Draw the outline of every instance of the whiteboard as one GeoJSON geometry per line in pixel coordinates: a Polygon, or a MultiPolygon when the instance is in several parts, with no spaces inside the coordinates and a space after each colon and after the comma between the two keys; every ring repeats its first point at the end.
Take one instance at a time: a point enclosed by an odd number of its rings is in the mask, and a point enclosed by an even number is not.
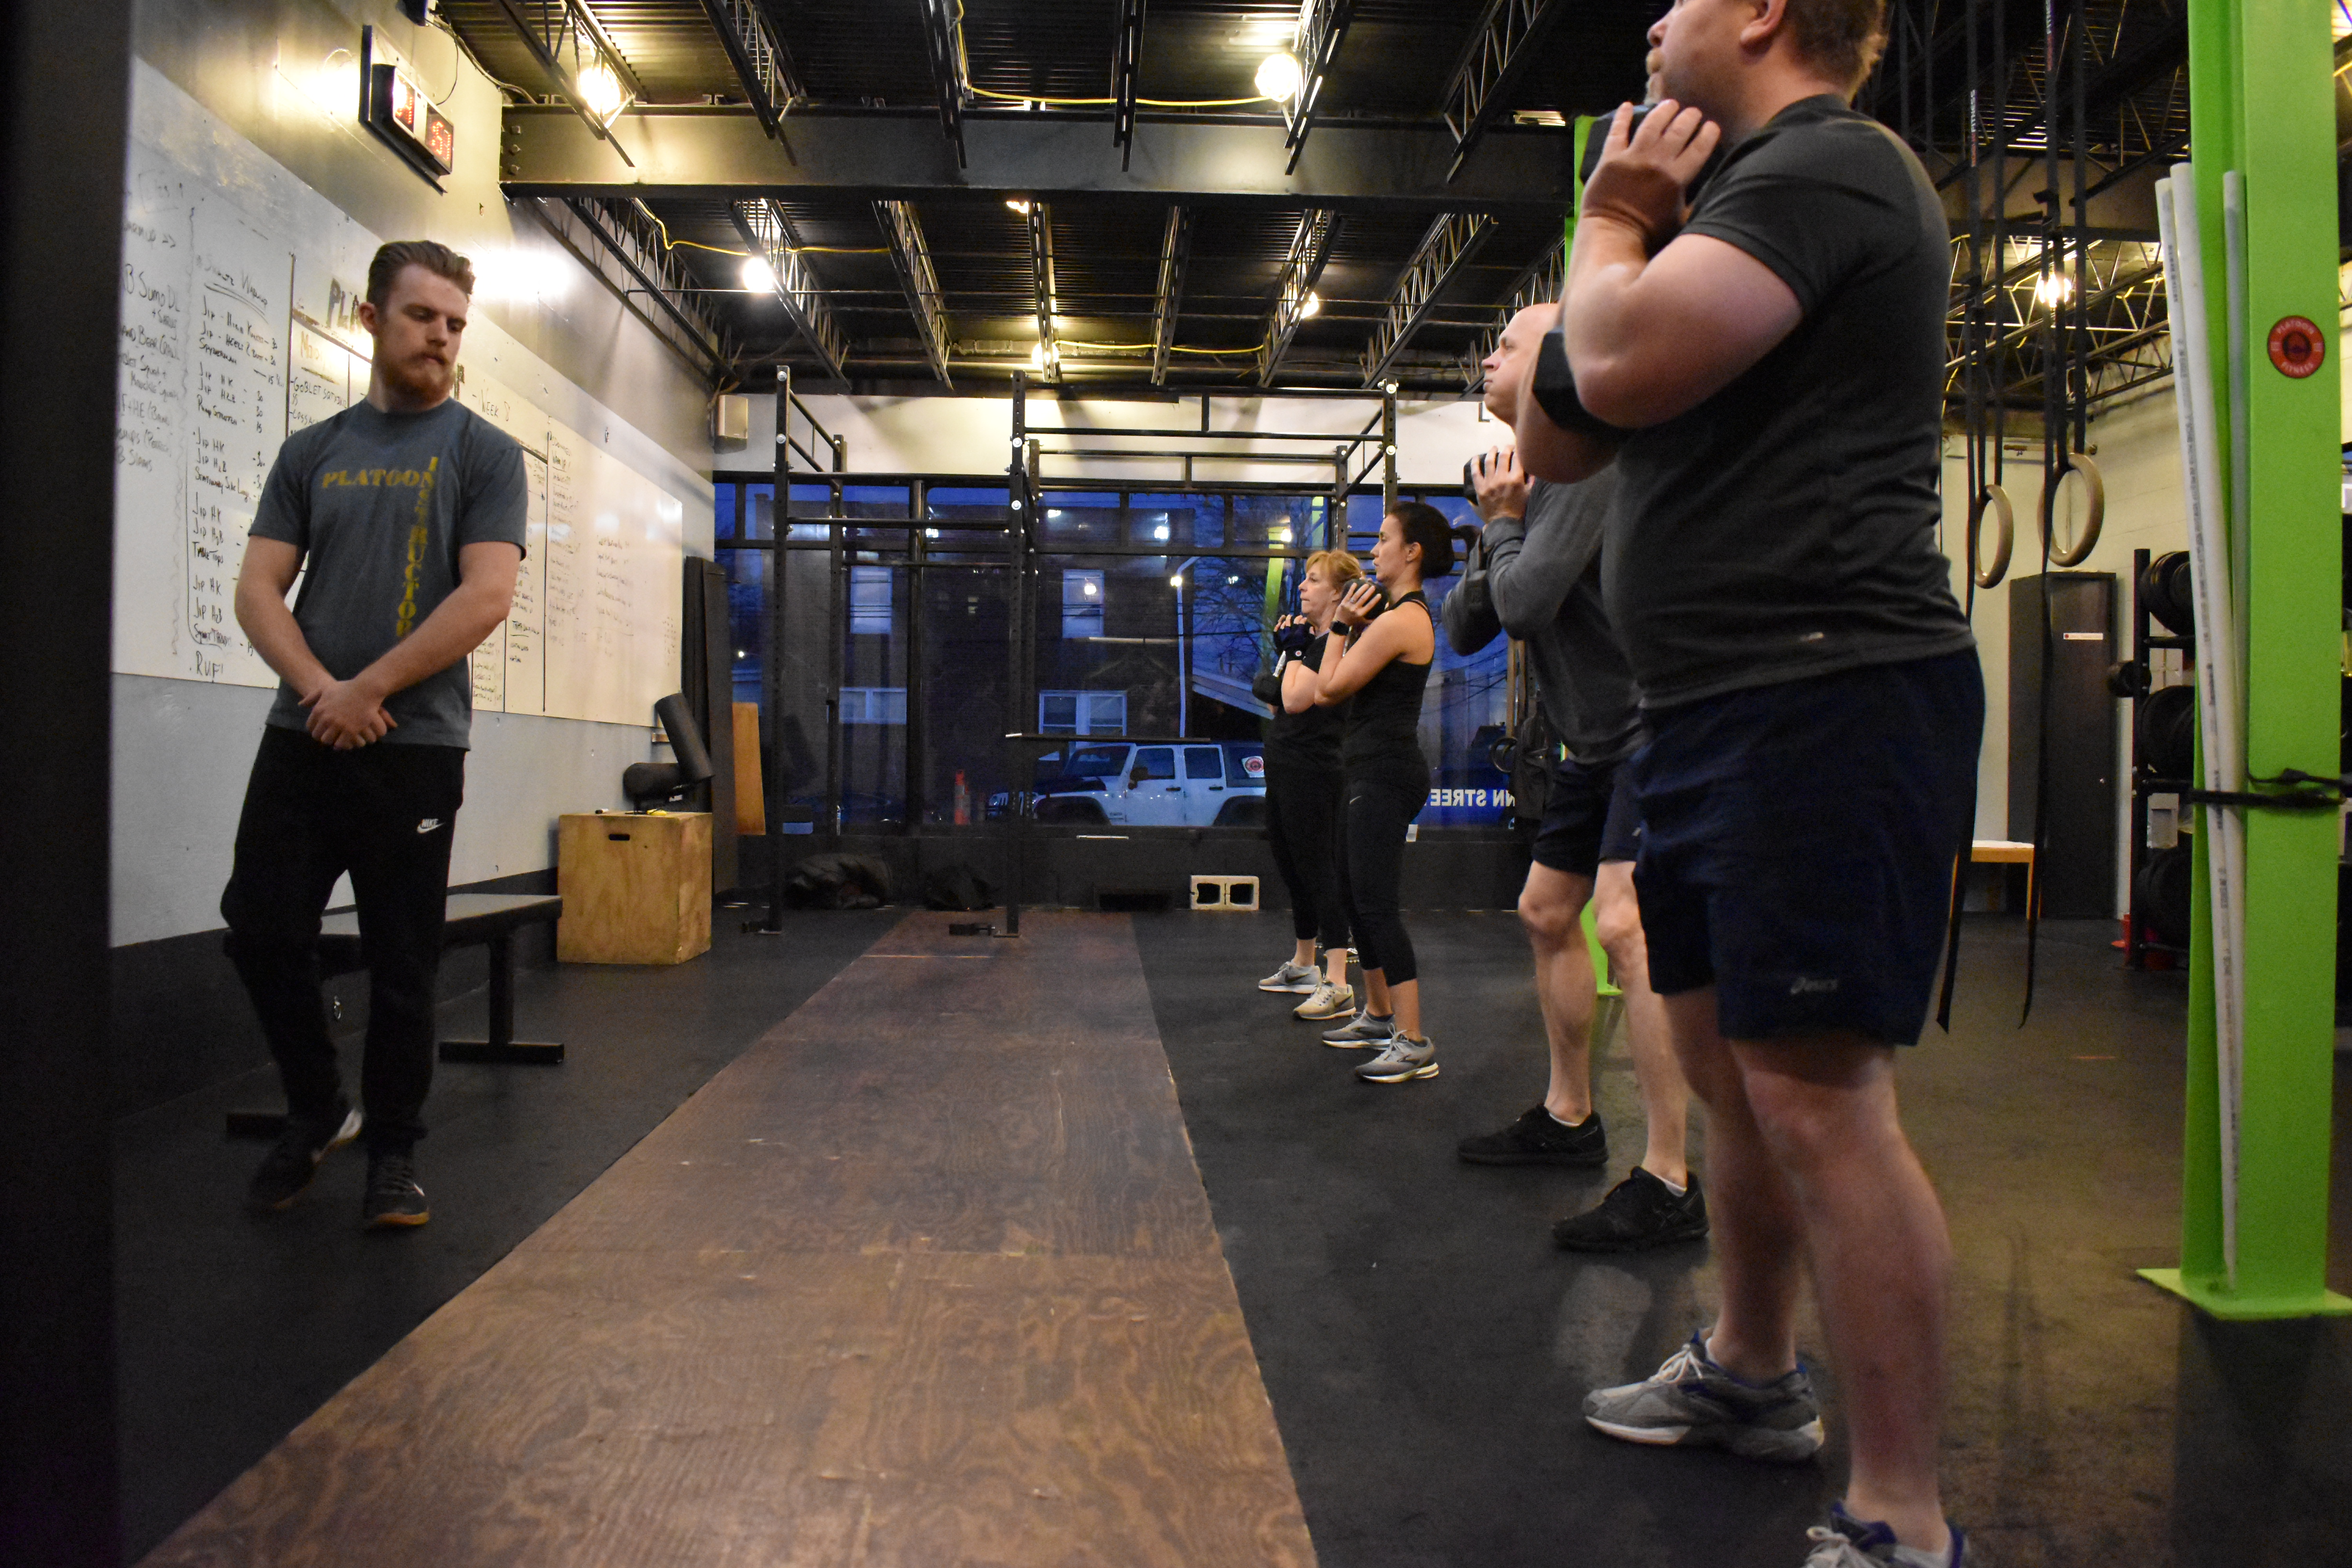
{"type": "MultiPolygon", "coordinates": [[[[133,140],[126,184],[118,387],[114,669],[126,673],[267,688],[278,680],[235,624],[234,584],[264,481],[286,436],[331,417],[367,394],[370,342],[357,325],[358,291],[376,239],[346,219],[331,234],[295,239],[237,207],[219,188],[145,140],[133,140]]],[[[476,709],[647,726],[654,702],[678,687],[684,510],[677,497],[546,411],[548,374],[533,372],[543,392],[533,398],[490,369],[526,370],[521,355],[477,314],[459,365],[459,399],[523,446],[530,494],[526,559],[509,620],[470,658],[476,709]]]]}

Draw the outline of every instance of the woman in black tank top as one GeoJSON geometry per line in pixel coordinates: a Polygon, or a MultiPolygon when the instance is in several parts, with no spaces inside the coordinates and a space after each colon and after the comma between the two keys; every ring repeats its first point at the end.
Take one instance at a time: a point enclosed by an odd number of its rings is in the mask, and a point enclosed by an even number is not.
{"type": "Polygon", "coordinates": [[[1433,1046],[1422,1033],[1415,955],[1399,913],[1402,853],[1408,827],[1428,797],[1431,773],[1417,739],[1421,708],[1436,647],[1433,621],[1421,586],[1424,578],[1452,572],[1454,557],[1451,530],[1442,513],[1422,502],[1402,502],[1384,518],[1371,560],[1378,584],[1358,584],[1342,598],[1318,673],[1317,701],[1350,704],[1341,752],[1345,782],[1339,888],[1367,984],[1365,1007],[1349,1026],[1324,1037],[1334,1047],[1379,1048],[1379,1055],[1357,1068],[1358,1078],[1373,1082],[1402,1082],[1438,1075],[1433,1046]]]}

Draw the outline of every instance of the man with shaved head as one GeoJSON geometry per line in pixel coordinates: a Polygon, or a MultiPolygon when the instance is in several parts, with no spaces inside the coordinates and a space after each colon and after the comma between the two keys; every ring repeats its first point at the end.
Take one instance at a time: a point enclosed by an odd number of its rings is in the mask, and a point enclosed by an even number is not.
{"type": "MultiPolygon", "coordinates": [[[[1458,1155],[1471,1163],[1600,1168],[1609,1162],[1604,1127],[1592,1101],[1590,1046],[1598,984],[1580,921],[1588,902],[1625,1005],[1626,1032],[1647,1122],[1644,1155],[1595,1208],[1555,1224],[1554,1242],[1574,1251],[1627,1252],[1696,1239],[1707,1234],[1706,1200],[1685,1158],[1687,1092],[1674,1059],[1659,1002],[1650,987],[1632,871],[1641,824],[1622,765],[1644,740],[1639,693],[1601,600],[1601,548],[1618,479],[1607,470],[1580,484],[1528,483],[1514,452],[1496,450],[1474,465],[1484,564],[1445,600],[1447,638],[1463,654],[1506,630],[1528,647],[1542,711],[1560,743],[1518,908],[1533,952],[1551,1068],[1544,1100],[1497,1131],[1463,1140],[1458,1155]]],[[[1557,307],[1520,311],[1485,363],[1487,408],[1507,426],[1517,423],[1522,362],[1532,358],[1557,307]]]]}

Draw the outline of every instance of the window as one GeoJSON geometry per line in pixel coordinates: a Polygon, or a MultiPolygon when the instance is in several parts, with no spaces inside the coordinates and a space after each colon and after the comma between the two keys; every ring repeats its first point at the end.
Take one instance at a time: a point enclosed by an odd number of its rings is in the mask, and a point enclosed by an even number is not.
{"type": "Polygon", "coordinates": [[[1065,640],[1078,640],[1103,636],[1105,627],[1106,574],[1101,570],[1063,572],[1062,614],[1062,636],[1065,640]]]}
{"type": "Polygon", "coordinates": [[[1213,746],[1185,747],[1183,756],[1185,774],[1188,781],[1223,783],[1224,778],[1222,748],[1213,746]]]}
{"type": "Polygon", "coordinates": [[[849,571],[849,630],[853,636],[872,635],[888,637],[892,631],[892,591],[890,568],[876,566],[850,566],[849,571]]]}
{"type": "Polygon", "coordinates": [[[1167,747],[1147,747],[1137,750],[1131,776],[1138,781],[1173,780],[1176,776],[1174,750],[1167,747]]]}
{"type": "Polygon", "coordinates": [[[907,692],[905,688],[845,688],[840,690],[840,721],[843,724],[902,725],[907,722],[907,692]]]}
{"type": "Polygon", "coordinates": [[[1122,734],[1127,727],[1127,693],[1123,690],[1040,691],[1039,696],[1039,730],[1041,733],[1122,734]]]}

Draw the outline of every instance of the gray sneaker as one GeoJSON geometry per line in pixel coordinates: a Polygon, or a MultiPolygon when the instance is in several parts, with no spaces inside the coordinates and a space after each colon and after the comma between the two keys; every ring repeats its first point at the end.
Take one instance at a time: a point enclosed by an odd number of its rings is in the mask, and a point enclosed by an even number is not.
{"type": "Polygon", "coordinates": [[[1645,1382],[1592,1391],[1582,1402],[1588,1423],[1604,1434],[1634,1443],[1720,1447],[1746,1458],[1787,1462],[1807,1460],[1821,1447],[1824,1435],[1818,1404],[1802,1366],[1761,1387],[1740,1381],[1710,1360],[1702,1333],[1696,1332],[1645,1382]]]}
{"type": "Polygon", "coordinates": [[[1277,970],[1259,982],[1258,988],[1265,992],[1306,994],[1311,994],[1318,988],[1318,975],[1313,967],[1286,961],[1277,970]]]}
{"type": "Polygon", "coordinates": [[[1392,1016],[1377,1017],[1370,1015],[1368,1004],[1363,1010],[1360,1010],[1349,1023],[1322,1036],[1323,1043],[1338,1048],[1367,1048],[1385,1046],[1395,1037],[1396,1029],[1392,1016]]]}
{"type": "Polygon", "coordinates": [[[1397,1083],[1439,1076],[1440,1068],[1435,1058],[1433,1043],[1425,1037],[1417,1040],[1397,1032],[1391,1036],[1383,1050],[1375,1058],[1360,1065],[1355,1070],[1360,1080],[1377,1083],[1397,1083]]]}
{"type": "Polygon", "coordinates": [[[1354,1010],[1355,994],[1352,985],[1334,984],[1327,980],[1318,986],[1308,999],[1293,1009],[1294,1016],[1307,1020],[1322,1020],[1350,1016],[1354,1010]]]}
{"type": "Polygon", "coordinates": [[[1833,1504],[1829,1526],[1810,1528],[1807,1536],[1812,1544],[1802,1568],[1962,1568],[1965,1564],[1965,1536],[1956,1526],[1951,1529],[1952,1543],[1948,1553],[1940,1556],[1916,1548],[1901,1547],[1886,1524],[1855,1521],[1841,1504],[1833,1504]]]}

